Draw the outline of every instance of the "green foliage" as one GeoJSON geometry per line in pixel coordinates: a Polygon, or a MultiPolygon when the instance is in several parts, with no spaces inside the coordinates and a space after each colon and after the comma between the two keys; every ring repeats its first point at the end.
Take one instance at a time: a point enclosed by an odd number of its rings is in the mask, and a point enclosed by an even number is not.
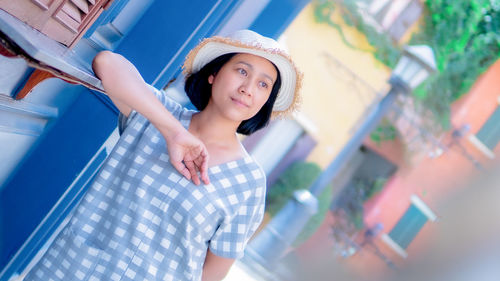
{"type": "MultiPolygon", "coordinates": [[[[294,191],[301,189],[308,189],[321,172],[321,168],[317,164],[309,162],[296,162],[289,167],[280,177],[268,192],[266,196],[266,212],[272,216],[276,215],[292,197],[294,191]]],[[[331,186],[327,186],[323,191],[318,198],[318,212],[310,218],[303,230],[298,236],[293,245],[298,245],[304,242],[316,231],[323,221],[331,201],[333,192],[331,186]]]]}
{"type": "Polygon", "coordinates": [[[344,210],[344,212],[348,219],[348,221],[354,225],[355,229],[359,230],[364,227],[364,208],[363,206],[364,202],[371,198],[383,189],[387,180],[386,178],[382,177],[372,179],[360,178],[353,179],[353,184],[346,187],[339,196],[338,202],[339,202],[337,207],[344,210]]]}
{"type": "Polygon", "coordinates": [[[363,229],[364,225],[364,209],[362,205],[360,205],[355,208],[351,208],[347,214],[349,219],[353,224],[356,230],[360,230],[363,229]]]}
{"type": "Polygon", "coordinates": [[[339,33],[344,43],[351,48],[361,51],[368,52],[372,52],[377,59],[389,67],[394,67],[401,54],[400,48],[392,42],[392,40],[385,35],[377,32],[373,26],[365,23],[362,16],[357,10],[355,1],[341,1],[342,5],[337,5],[336,1],[317,0],[313,2],[314,8],[314,13],[316,21],[320,23],[325,23],[335,28],[339,33]],[[366,38],[370,45],[374,47],[374,50],[361,49],[348,41],[340,25],[332,21],[332,15],[336,8],[338,8],[343,18],[345,23],[356,28],[366,36],[366,38]]]}
{"type": "Polygon", "coordinates": [[[341,13],[344,20],[347,24],[353,26],[367,37],[366,38],[370,45],[374,47],[373,53],[376,59],[377,59],[386,65],[392,68],[395,66],[401,54],[401,49],[387,36],[378,32],[372,25],[366,24],[356,6],[356,1],[342,1],[341,13]]]}
{"type": "Polygon", "coordinates": [[[314,9],[314,14],[315,20],[319,23],[324,23],[329,25],[338,31],[340,36],[342,40],[348,47],[358,50],[366,52],[372,52],[369,50],[365,50],[357,47],[348,41],[340,25],[336,23],[331,20],[331,16],[335,10],[335,3],[328,1],[314,1],[315,8],[314,9]]]}
{"type": "Polygon", "coordinates": [[[382,190],[385,185],[387,181],[387,179],[382,177],[378,177],[378,178],[370,180],[371,181],[360,183],[362,182],[357,183],[361,186],[357,187],[360,188],[364,189],[364,192],[363,201],[365,201],[371,198],[382,190]]]}
{"type": "Polygon", "coordinates": [[[500,0],[479,0],[475,1],[465,0],[427,0],[425,3],[427,8],[421,32],[412,36],[411,44],[426,44],[431,46],[435,53],[438,73],[415,90],[415,94],[422,108],[430,110],[444,129],[449,128],[449,105],[463,94],[467,93],[472,85],[483,72],[500,57],[500,36],[498,32],[500,28],[500,0]]]}
{"type": "Polygon", "coordinates": [[[384,118],[385,119],[382,119],[379,125],[371,132],[370,137],[375,143],[380,144],[382,141],[395,140],[398,134],[397,130],[388,119],[384,118]]]}
{"type": "Polygon", "coordinates": [[[268,190],[266,197],[266,212],[272,216],[273,216],[292,198],[294,191],[301,189],[307,189],[319,175],[321,171],[320,167],[315,163],[301,162],[296,162],[289,167],[279,178],[273,186],[268,190]]]}

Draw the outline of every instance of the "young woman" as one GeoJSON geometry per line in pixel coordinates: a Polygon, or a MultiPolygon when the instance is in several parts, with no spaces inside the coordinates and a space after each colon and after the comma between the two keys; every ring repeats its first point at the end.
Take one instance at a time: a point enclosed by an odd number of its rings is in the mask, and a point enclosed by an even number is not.
{"type": "Polygon", "coordinates": [[[219,280],[224,277],[235,259],[242,256],[247,241],[257,228],[263,216],[265,196],[265,173],[240,144],[236,133],[250,134],[266,125],[272,114],[285,114],[295,107],[300,80],[300,74],[290,59],[275,41],[248,30],[241,30],[228,37],[214,37],[206,39],[188,54],[184,67],[186,78],[185,91],[198,111],[185,109],[160,91],[146,84],[134,66],[121,56],[107,51],[99,53],[93,61],[94,72],[102,81],[105,90],[120,111],[119,125],[121,137],[70,220],[41,259],[28,274],[27,280],[219,280]]]}

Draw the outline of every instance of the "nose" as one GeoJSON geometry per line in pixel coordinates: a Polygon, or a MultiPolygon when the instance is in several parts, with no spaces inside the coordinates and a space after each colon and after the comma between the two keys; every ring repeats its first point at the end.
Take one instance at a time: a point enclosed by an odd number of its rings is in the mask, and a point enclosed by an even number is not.
{"type": "Polygon", "coordinates": [[[252,92],[251,85],[251,83],[247,80],[246,80],[240,85],[239,89],[239,93],[241,94],[250,96],[252,92]]]}

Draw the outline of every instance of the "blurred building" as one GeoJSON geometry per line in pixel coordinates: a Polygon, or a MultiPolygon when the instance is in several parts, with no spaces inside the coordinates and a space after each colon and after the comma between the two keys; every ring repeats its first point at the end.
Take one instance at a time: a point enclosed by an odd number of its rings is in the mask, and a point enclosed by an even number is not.
{"type": "MultiPolygon", "coordinates": [[[[444,230],[444,220],[457,220],[459,217],[442,217],[447,210],[446,199],[460,191],[464,184],[475,178],[485,176],[495,163],[500,151],[499,94],[500,85],[497,78],[500,73],[500,61],[490,67],[476,82],[470,91],[452,104],[450,130],[436,134],[429,130],[424,123],[429,121],[416,112],[411,97],[401,97],[386,118],[396,128],[397,138],[377,143],[370,138],[366,139],[358,154],[347,163],[342,178],[334,181],[335,194],[331,209],[317,233],[294,251],[297,258],[302,263],[317,263],[311,268],[328,271],[328,267],[345,270],[354,274],[345,276],[373,278],[395,272],[429,256],[432,240],[444,230]],[[379,192],[363,203],[362,228],[357,229],[351,225],[345,228],[344,216],[338,216],[339,205],[345,204],[343,194],[356,189],[356,185],[362,182],[373,183],[381,178],[383,183],[379,192]]],[[[307,159],[325,166],[335,156],[370,106],[377,103],[387,90],[386,82],[391,70],[377,63],[369,53],[348,47],[344,40],[354,44],[359,49],[369,49],[363,35],[345,23],[338,14],[333,13],[333,21],[341,27],[344,39],[334,27],[315,22],[314,9],[311,4],[298,16],[285,33],[288,44],[294,56],[309,75],[304,82],[305,92],[303,112],[318,128],[317,145],[307,159]]],[[[416,27],[416,22],[423,13],[422,1],[382,1],[360,1],[360,9],[380,32],[383,32],[402,45],[416,27]]],[[[482,188],[473,181],[469,184],[471,189],[482,188]]],[[[447,229],[447,234],[453,236],[452,230],[447,229]]]]}

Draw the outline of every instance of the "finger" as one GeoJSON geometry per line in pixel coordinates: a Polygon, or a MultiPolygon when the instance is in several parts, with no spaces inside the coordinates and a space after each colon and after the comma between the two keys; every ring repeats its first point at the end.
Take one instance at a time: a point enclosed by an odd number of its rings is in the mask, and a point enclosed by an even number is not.
{"type": "Polygon", "coordinates": [[[210,184],[210,180],[208,174],[208,173],[206,170],[205,172],[201,174],[202,181],[207,185],[210,184]]]}
{"type": "Polygon", "coordinates": [[[171,162],[175,169],[185,177],[185,178],[189,180],[191,179],[191,175],[189,171],[186,167],[182,162],[174,161],[171,162]]]}
{"type": "Polygon", "coordinates": [[[201,184],[198,176],[196,167],[193,161],[184,161],[184,163],[189,171],[190,172],[192,181],[197,185],[201,184]]]}
{"type": "Polygon", "coordinates": [[[205,164],[204,166],[202,165],[197,164],[197,167],[200,173],[201,180],[202,180],[204,184],[209,184],[210,182],[208,175],[208,170],[206,166],[208,166],[205,164]]]}
{"type": "Polygon", "coordinates": [[[201,178],[205,185],[210,183],[208,176],[208,154],[203,151],[200,154],[194,161],[200,173],[201,178]]]}
{"type": "Polygon", "coordinates": [[[200,162],[198,166],[200,170],[200,174],[202,179],[205,184],[209,184],[210,182],[208,175],[208,158],[209,158],[208,154],[204,153],[203,155],[203,152],[199,158],[201,163],[200,162]]]}

